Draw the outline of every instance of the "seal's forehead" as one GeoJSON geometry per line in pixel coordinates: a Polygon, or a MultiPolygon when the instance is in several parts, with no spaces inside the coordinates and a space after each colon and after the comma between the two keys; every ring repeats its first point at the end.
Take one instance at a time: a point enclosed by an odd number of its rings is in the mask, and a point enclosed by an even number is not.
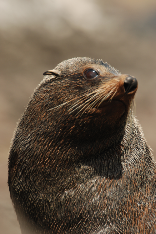
{"type": "Polygon", "coordinates": [[[84,66],[93,64],[97,64],[105,67],[109,72],[114,74],[118,74],[118,71],[114,68],[110,66],[107,62],[103,62],[102,59],[93,59],[86,57],[76,57],[78,58],[74,58],[66,60],[62,62],[55,67],[55,71],[56,70],[60,71],[62,75],[73,73],[75,72],[76,73],[84,66]]]}

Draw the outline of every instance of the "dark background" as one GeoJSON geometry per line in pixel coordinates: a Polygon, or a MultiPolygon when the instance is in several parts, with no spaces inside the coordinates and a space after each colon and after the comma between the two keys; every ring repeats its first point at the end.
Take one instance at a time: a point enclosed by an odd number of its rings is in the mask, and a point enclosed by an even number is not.
{"type": "Polygon", "coordinates": [[[136,95],[136,105],[134,112],[142,126],[147,140],[152,149],[156,152],[156,91],[156,0],[131,0],[127,1],[121,0],[74,0],[28,0],[0,0],[0,126],[0,230],[0,234],[20,234],[20,229],[9,196],[7,184],[7,171],[8,155],[11,139],[18,120],[23,112],[34,89],[42,79],[43,72],[49,69],[53,69],[57,64],[63,60],[79,56],[88,56],[94,58],[100,58],[109,63],[121,72],[135,76],[138,80],[139,84],[139,88],[136,95]]]}

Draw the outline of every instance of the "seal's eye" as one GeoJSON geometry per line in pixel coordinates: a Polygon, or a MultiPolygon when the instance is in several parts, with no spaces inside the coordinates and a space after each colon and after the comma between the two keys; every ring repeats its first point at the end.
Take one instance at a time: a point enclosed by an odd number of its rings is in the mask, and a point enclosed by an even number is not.
{"type": "Polygon", "coordinates": [[[87,79],[91,79],[97,77],[99,75],[98,72],[93,69],[88,69],[84,71],[84,74],[87,79]]]}

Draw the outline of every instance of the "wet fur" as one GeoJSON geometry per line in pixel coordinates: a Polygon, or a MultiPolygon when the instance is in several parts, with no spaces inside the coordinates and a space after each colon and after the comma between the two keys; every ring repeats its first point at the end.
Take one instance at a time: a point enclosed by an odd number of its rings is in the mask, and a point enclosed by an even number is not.
{"type": "Polygon", "coordinates": [[[9,175],[8,182],[11,196],[23,233],[71,233],[75,234],[134,233],[155,233],[156,214],[155,205],[155,172],[156,168],[151,151],[147,144],[140,126],[132,113],[134,94],[126,97],[121,93],[120,73],[102,60],[96,60],[88,58],[77,58],[61,62],[53,72],[46,75],[41,83],[36,89],[19,123],[11,146],[9,160],[9,175]],[[105,77],[100,79],[87,81],[83,75],[83,69],[96,65],[106,68],[105,77]],[[107,111],[110,105],[115,106],[112,101],[117,98],[126,99],[125,107],[119,103],[119,109],[113,115],[107,111]],[[106,109],[102,107],[103,103],[107,103],[106,109]]]}

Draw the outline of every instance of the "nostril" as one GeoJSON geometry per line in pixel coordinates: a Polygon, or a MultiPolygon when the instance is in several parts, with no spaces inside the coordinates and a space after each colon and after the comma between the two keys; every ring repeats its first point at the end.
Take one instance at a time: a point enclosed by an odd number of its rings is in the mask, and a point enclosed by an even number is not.
{"type": "Polygon", "coordinates": [[[124,82],[124,85],[125,93],[129,93],[133,91],[137,88],[138,83],[136,78],[130,76],[126,78],[124,82]]]}

